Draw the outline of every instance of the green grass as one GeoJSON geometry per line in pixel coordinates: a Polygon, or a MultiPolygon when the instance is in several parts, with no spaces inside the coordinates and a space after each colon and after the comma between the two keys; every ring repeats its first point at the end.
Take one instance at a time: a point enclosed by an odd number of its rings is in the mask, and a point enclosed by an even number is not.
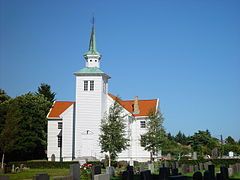
{"type": "Polygon", "coordinates": [[[232,179],[240,179],[240,173],[239,173],[235,174],[235,175],[230,178],[232,179]]]}
{"type": "MultiPolygon", "coordinates": [[[[64,176],[69,175],[69,169],[28,169],[30,170],[26,170],[22,172],[17,173],[5,174],[3,175],[5,176],[9,176],[10,178],[10,180],[32,180],[35,175],[39,173],[47,173],[50,177],[50,179],[53,179],[53,177],[58,176],[64,176]]],[[[0,173],[0,177],[2,176],[0,173]]]]}

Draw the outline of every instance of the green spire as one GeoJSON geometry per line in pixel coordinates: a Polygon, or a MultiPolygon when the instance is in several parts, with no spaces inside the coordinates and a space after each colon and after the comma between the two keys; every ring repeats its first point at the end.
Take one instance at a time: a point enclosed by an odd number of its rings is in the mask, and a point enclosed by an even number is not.
{"type": "Polygon", "coordinates": [[[87,55],[99,55],[100,57],[100,53],[97,51],[96,46],[95,30],[94,23],[94,18],[93,16],[93,21],[92,30],[90,38],[89,49],[84,55],[85,58],[87,58],[87,55]]]}

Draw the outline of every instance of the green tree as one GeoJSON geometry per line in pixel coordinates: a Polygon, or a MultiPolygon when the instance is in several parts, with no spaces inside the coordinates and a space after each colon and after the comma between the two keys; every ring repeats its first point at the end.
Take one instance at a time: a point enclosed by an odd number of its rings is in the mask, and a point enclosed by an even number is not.
{"type": "Polygon", "coordinates": [[[184,155],[189,154],[191,151],[191,147],[184,145],[181,144],[176,142],[177,141],[171,140],[168,139],[163,145],[162,148],[163,146],[162,150],[163,154],[165,154],[169,153],[174,156],[179,160],[180,160],[180,158],[184,155]]]}
{"type": "Polygon", "coordinates": [[[9,97],[3,89],[0,89],[0,104],[10,99],[10,95],[9,97]]]}
{"type": "Polygon", "coordinates": [[[38,95],[31,93],[30,93],[17,97],[9,103],[8,111],[6,117],[6,122],[4,126],[4,129],[1,133],[1,151],[6,153],[8,160],[18,160],[37,159],[41,159],[45,157],[46,141],[46,137],[47,123],[46,116],[49,110],[50,102],[46,100],[43,95],[38,95]],[[11,142],[8,146],[7,144],[11,139],[11,142]]]}
{"type": "Polygon", "coordinates": [[[126,126],[124,123],[123,109],[119,104],[117,100],[116,100],[113,105],[109,108],[109,113],[102,119],[101,124],[100,130],[101,132],[99,138],[100,143],[102,151],[103,152],[108,152],[109,156],[109,167],[111,164],[111,160],[116,158],[118,153],[120,153],[127,148],[129,140],[126,136],[126,129],[125,131],[126,126]]]}
{"type": "Polygon", "coordinates": [[[240,144],[239,144],[230,136],[228,136],[225,140],[225,144],[223,145],[224,155],[229,155],[227,154],[231,151],[235,153],[235,155],[240,155],[240,144]]]}
{"type": "Polygon", "coordinates": [[[4,90],[0,89],[0,135],[2,131],[6,120],[6,115],[8,110],[8,106],[9,104],[10,98],[6,93],[4,90]]]}
{"type": "Polygon", "coordinates": [[[231,145],[236,144],[235,140],[230,136],[229,136],[225,139],[225,143],[228,144],[233,144],[231,145]]]}
{"type": "Polygon", "coordinates": [[[155,112],[150,112],[148,118],[147,125],[146,127],[147,131],[145,134],[141,135],[141,139],[140,142],[142,147],[144,147],[144,149],[150,152],[150,161],[152,161],[154,160],[154,156],[156,156],[160,149],[162,149],[163,146],[167,139],[166,136],[163,126],[163,123],[164,119],[162,115],[159,111],[155,112]]]}
{"type": "Polygon", "coordinates": [[[176,134],[176,135],[174,139],[175,141],[183,145],[187,145],[189,140],[188,137],[184,136],[186,135],[180,131],[176,134]]]}
{"type": "Polygon", "coordinates": [[[44,83],[40,83],[42,84],[38,87],[38,91],[37,94],[40,94],[47,98],[47,100],[51,102],[52,103],[54,102],[56,93],[54,92],[52,92],[50,85],[44,83]]]}
{"type": "Polygon", "coordinates": [[[190,142],[189,142],[194,151],[198,152],[201,156],[208,155],[212,154],[212,150],[217,147],[218,149],[220,145],[218,140],[216,138],[212,137],[209,131],[208,130],[204,131],[199,130],[196,134],[195,132],[194,135],[190,137],[190,142]]]}

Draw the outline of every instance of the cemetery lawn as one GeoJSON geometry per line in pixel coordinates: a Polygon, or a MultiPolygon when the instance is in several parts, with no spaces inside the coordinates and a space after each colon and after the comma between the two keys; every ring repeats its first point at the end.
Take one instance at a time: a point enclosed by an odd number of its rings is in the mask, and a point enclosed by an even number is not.
{"type": "Polygon", "coordinates": [[[229,178],[233,179],[240,179],[240,173],[238,173],[233,176],[229,178]]]}
{"type": "Polygon", "coordinates": [[[26,170],[22,172],[16,173],[5,174],[1,174],[0,176],[1,178],[1,175],[8,176],[9,176],[10,180],[32,180],[35,175],[39,173],[47,173],[50,177],[51,180],[54,178],[52,177],[60,176],[64,176],[69,175],[69,168],[65,169],[32,169],[26,170]]]}

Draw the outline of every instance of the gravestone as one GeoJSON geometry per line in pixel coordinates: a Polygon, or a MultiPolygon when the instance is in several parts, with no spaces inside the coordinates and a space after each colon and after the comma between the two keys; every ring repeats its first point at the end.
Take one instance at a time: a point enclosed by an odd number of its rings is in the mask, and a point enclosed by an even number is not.
{"type": "Polygon", "coordinates": [[[141,163],[140,166],[140,170],[139,168],[140,172],[145,170],[144,166],[145,165],[141,163]]]}
{"type": "Polygon", "coordinates": [[[55,154],[52,154],[51,157],[51,161],[54,162],[55,162],[55,154]]]}
{"type": "Polygon", "coordinates": [[[155,164],[151,163],[149,164],[148,165],[148,171],[149,169],[152,174],[154,173],[154,165],[155,164]]]}
{"type": "Polygon", "coordinates": [[[13,163],[11,172],[14,173],[15,173],[15,165],[13,163]]]}
{"type": "Polygon", "coordinates": [[[127,166],[127,171],[134,171],[133,166],[127,166]]]}
{"type": "Polygon", "coordinates": [[[240,163],[236,163],[236,166],[237,172],[240,172],[240,163]]]}
{"type": "Polygon", "coordinates": [[[220,169],[221,175],[222,173],[222,178],[225,180],[229,178],[228,170],[229,169],[224,166],[221,166],[220,169]]]}
{"type": "Polygon", "coordinates": [[[188,172],[188,166],[186,164],[182,164],[181,169],[182,173],[184,174],[188,172]]]}
{"type": "Polygon", "coordinates": [[[210,173],[207,169],[204,173],[204,178],[202,179],[207,180],[212,180],[210,176],[210,173]]]}
{"type": "Polygon", "coordinates": [[[175,168],[179,168],[179,162],[177,160],[175,168]]]}
{"type": "Polygon", "coordinates": [[[237,173],[237,168],[236,164],[232,165],[229,165],[229,168],[232,169],[232,173],[234,174],[237,173]]]}
{"type": "Polygon", "coordinates": [[[210,174],[210,177],[211,179],[215,179],[215,166],[213,165],[208,165],[208,170],[210,174]]]}
{"type": "Polygon", "coordinates": [[[228,173],[230,177],[233,176],[234,172],[233,174],[233,169],[232,168],[228,168],[228,173]]]}
{"type": "Polygon", "coordinates": [[[193,160],[197,160],[197,152],[193,152],[193,157],[192,158],[193,160]]]}
{"type": "Polygon", "coordinates": [[[70,174],[73,178],[73,180],[80,180],[80,166],[77,162],[76,164],[71,164],[70,167],[70,174]]]}
{"type": "Polygon", "coordinates": [[[194,173],[193,176],[193,180],[202,180],[202,173],[198,171],[194,173]]]}
{"type": "Polygon", "coordinates": [[[166,158],[169,160],[171,160],[171,155],[172,154],[168,153],[166,158]]]}
{"type": "Polygon", "coordinates": [[[124,171],[122,175],[122,180],[133,180],[134,176],[133,171],[124,171]]]}
{"type": "Polygon", "coordinates": [[[169,176],[169,178],[167,179],[172,180],[187,180],[187,176],[179,175],[175,176],[169,176]]]}
{"type": "Polygon", "coordinates": [[[172,171],[172,176],[176,176],[179,175],[178,168],[173,168],[172,171]]]}
{"type": "Polygon", "coordinates": [[[97,174],[99,175],[94,175],[94,180],[110,180],[110,175],[108,174],[97,174]]]}
{"type": "Polygon", "coordinates": [[[149,170],[144,170],[146,171],[141,171],[140,174],[140,180],[152,180],[151,171],[149,170]]]}
{"type": "Polygon", "coordinates": [[[216,173],[216,180],[224,180],[223,175],[220,173],[216,173]]]}
{"type": "Polygon", "coordinates": [[[92,166],[91,170],[92,174],[92,179],[94,179],[94,176],[100,174],[101,174],[101,166],[99,166],[95,165],[97,166],[92,166]]]}
{"type": "Polygon", "coordinates": [[[113,176],[115,175],[115,171],[114,167],[110,166],[109,168],[109,165],[106,169],[106,174],[110,174],[108,175],[113,176]]]}
{"type": "Polygon", "coordinates": [[[9,180],[9,176],[0,176],[0,180],[9,180]]]}
{"type": "Polygon", "coordinates": [[[162,180],[167,180],[170,175],[170,169],[166,167],[161,167],[159,170],[159,179],[162,180]]]}
{"type": "Polygon", "coordinates": [[[48,174],[46,173],[40,173],[36,175],[33,177],[33,180],[49,180],[50,179],[48,174]]]}
{"type": "Polygon", "coordinates": [[[163,166],[164,167],[169,167],[169,162],[165,160],[163,166]]]}
{"type": "Polygon", "coordinates": [[[202,171],[204,169],[203,164],[204,163],[199,163],[199,170],[202,171]]]}
{"type": "Polygon", "coordinates": [[[194,172],[194,166],[192,165],[189,166],[189,171],[190,173],[194,172]]]}
{"type": "Polygon", "coordinates": [[[73,179],[71,175],[67,176],[61,176],[53,177],[53,180],[72,180],[73,179]]]}
{"type": "Polygon", "coordinates": [[[199,169],[198,165],[194,165],[194,172],[198,171],[199,169]]]}
{"type": "Polygon", "coordinates": [[[24,167],[24,164],[20,164],[20,172],[22,172],[24,167]]]}

